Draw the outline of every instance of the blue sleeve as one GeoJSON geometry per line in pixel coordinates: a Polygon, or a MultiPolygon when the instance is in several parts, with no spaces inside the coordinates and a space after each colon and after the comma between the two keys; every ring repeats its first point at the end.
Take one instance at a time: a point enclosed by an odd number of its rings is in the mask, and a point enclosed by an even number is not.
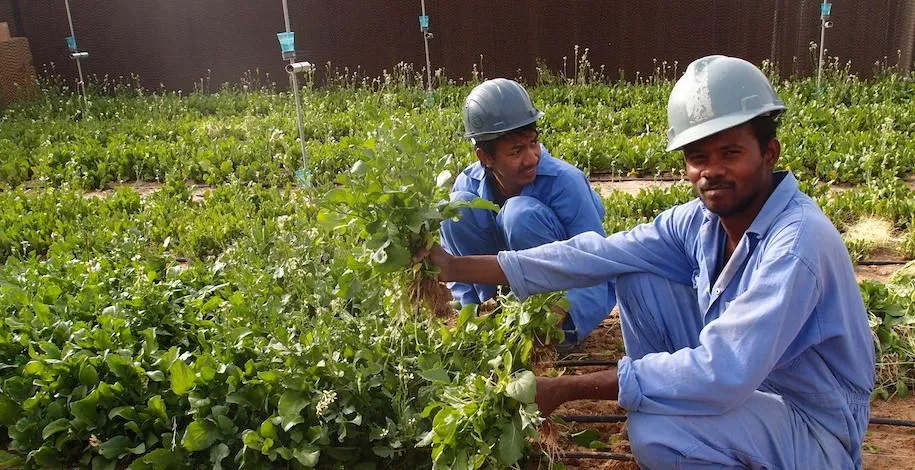
{"type": "Polygon", "coordinates": [[[680,349],[673,353],[651,353],[636,361],[625,356],[619,363],[619,404],[629,410],[655,414],[704,415],[721,414],[742,404],[761,385],[812,315],[821,293],[821,287],[812,269],[794,254],[786,253],[762,262],[746,291],[732,301],[720,317],[707,324],[700,333],[698,347],[680,349]]]}
{"type": "Polygon", "coordinates": [[[583,173],[577,172],[563,172],[555,183],[556,190],[551,199],[550,205],[565,229],[569,237],[591,231],[595,232],[601,235],[605,235],[603,225],[604,209],[601,201],[591,188],[583,173]]]}
{"type": "Polygon", "coordinates": [[[651,223],[640,225],[630,231],[616,233],[606,238],[594,232],[586,232],[565,241],[556,242],[521,251],[503,251],[498,254],[498,260],[515,295],[523,300],[533,294],[591,286],[611,281],[623,274],[643,272],[652,273],[682,284],[692,284],[692,275],[695,264],[693,253],[695,237],[687,235],[696,231],[692,226],[700,222],[694,204],[686,204],[663,212],[651,223]]]}

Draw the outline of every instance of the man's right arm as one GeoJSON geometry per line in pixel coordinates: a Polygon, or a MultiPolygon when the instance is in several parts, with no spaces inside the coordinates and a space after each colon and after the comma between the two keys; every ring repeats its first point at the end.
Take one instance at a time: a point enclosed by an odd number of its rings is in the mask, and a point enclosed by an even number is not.
{"type": "Polygon", "coordinates": [[[591,286],[610,281],[621,275],[633,273],[651,273],[681,284],[692,284],[696,264],[694,253],[696,235],[703,220],[701,213],[694,204],[686,204],[664,212],[651,223],[642,224],[629,231],[617,233],[605,238],[593,232],[584,233],[565,241],[552,243],[521,251],[504,251],[497,254],[499,264],[515,295],[521,300],[538,293],[591,286]]]}
{"type": "Polygon", "coordinates": [[[467,256],[452,256],[437,245],[431,250],[417,253],[418,258],[427,257],[440,269],[439,279],[443,281],[510,285],[514,293],[522,300],[534,294],[590,286],[609,281],[624,273],[649,272],[680,283],[691,284],[694,262],[686,245],[692,242],[686,234],[698,230],[688,226],[697,223],[689,207],[680,206],[661,214],[653,223],[643,224],[628,232],[621,232],[605,238],[593,232],[584,233],[565,241],[555,242],[526,250],[501,252],[497,255],[467,256]]]}
{"type": "Polygon", "coordinates": [[[422,251],[416,254],[420,258],[428,256],[433,264],[439,267],[440,271],[438,278],[444,282],[457,282],[500,285],[506,285],[508,281],[495,255],[454,256],[449,254],[439,245],[434,245],[428,252],[422,251]]]}

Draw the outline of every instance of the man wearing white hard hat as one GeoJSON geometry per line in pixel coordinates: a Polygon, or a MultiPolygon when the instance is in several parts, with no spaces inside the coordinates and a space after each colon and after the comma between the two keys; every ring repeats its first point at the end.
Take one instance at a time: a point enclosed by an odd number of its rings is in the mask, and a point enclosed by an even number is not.
{"type": "Polygon", "coordinates": [[[534,293],[615,281],[627,354],[615,368],[591,374],[537,379],[537,400],[542,414],[547,415],[563,402],[581,399],[612,399],[628,411],[628,435],[636,459],[643,468],[712,468],[848,469],[862,467],[861,449],[869,417],[869,401],[874,383],[874,344],[851,262],[838,231],[812,200],[800,191],[792,173],[774,170],[782,148],[776,137],[778,115],[786,108],[763,73],[745,60],[713,55],[692,62],[674,88],[668,101],[669,151],[683,151],[687,176],[699,198],[665,211],[652,222],[606,237],[593,233],[523,251],[505,251],[489,257],[451,257],[435,246],[429,257],[442,268],[442,279],[507,284],[522,299],[534,293]]]}

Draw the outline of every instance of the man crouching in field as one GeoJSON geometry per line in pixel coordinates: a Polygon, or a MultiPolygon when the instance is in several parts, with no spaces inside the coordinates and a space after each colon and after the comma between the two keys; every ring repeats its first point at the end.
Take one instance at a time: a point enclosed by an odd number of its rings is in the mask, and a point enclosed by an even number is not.
{"type": "Polygon", "coordinates": [[[711,466],[794,469],[834,469],[861,468],[861,447],[867,428],[875,362],[872,335],[849,256],[837,230],[811,199],[802,193],[791,172],[773,172],[782,148],[776,138],[777,116],[786,108],[763,73],[750,63],[731,57],[712,56],[693,61],[672,91],[668,104],[669,150],[683,150],[687,175],[699,198],[661,213],[653,222],[605,238],[593,232],[523,251],[504,251],[495,256],[454,257],[435,246],[428,255],[441,269],[441,280],[508,284],[521,300],[535,293],[593,285],[615,280],[627,354],[615,369],[584,375],[537,379],[537,402],[544,416],[566,401],[582,399],[614,399],[629,412],[628,437],[637,460],[645,468],[695,468],[711,466]]]}

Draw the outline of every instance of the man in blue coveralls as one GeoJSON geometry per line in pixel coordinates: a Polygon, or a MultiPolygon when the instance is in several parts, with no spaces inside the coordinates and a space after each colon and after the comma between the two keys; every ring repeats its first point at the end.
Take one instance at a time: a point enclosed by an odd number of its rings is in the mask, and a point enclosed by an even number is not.
{"type": "MultiPolygon", "coordinates": [[[[604,209],[601,199],[592,189],[583,173],[571,165],[553,157],[540,142],[536,121],[544,115],[533,104],[526,90],[519,83],[500,78],[486,81],[474,88],[465,100],[463,115],[466,137],[473,141],[478,161],[467,168],[457,177],[451,192],[451,199],[469,201],[479,197],[493,202],[501,208],[498,213],[482,209],[465,209],[459,221],[446,221],[441,228],[442,246],[450,253],[456,255],[492,255],[504,250],[521,250],[568,238],[586,232],[604,233],[602,225],[604,209]]],[[[569,289],[570,310],[562,323],[567,339],[556,348],[562,353],[570,350],[605,318],[616,304],[613,285],[604,282],[588,288],[569,289]]],[[[481,303],[495,296],[496,286],[491,284],[454,282],[449,284],[454,297],[463,305],[481,303]]]]}
{"type": "Polygon", "coordinates": [[[496,256],[452,257],[435,246],[429,256],[441,269],[442,280],[505,283],[522,299],[534,293],[616,281],[627,355],[612,369],[591,374],[538,379],[536,401],[545,416],[566,400],[615,398],[628,412],[629,441],[637,460],[644,468],[696,468],[845,469],[862,467],[861,447],[869,420],[869,398],[873,389],[875,360],[872,335],[849,256],[837,230],[810,198],[801,192],[791,172],[772,172],[780,156],[776,117],[786,108],[763,73],[750,63],[732,57],[710,56],[692,62],[671,93],[668,106],[669,150],[682,150],[688,177],[699,198],[661,213],[653,222],[607,237],[593,232],[523,251],[502,251],[496,256]]]}

